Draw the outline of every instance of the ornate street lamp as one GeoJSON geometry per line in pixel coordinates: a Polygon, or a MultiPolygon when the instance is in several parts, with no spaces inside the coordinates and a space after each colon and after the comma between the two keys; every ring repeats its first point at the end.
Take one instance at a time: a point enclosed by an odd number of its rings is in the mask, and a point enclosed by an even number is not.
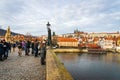
{"type": "Polygon", "coordinates": [[[51,24],[49,22],[45,25],[47,26],[48,34],[48,39],[47,40],[48,44],[46,45],[51,46],[51,29],[50,28],[51,24]]]}

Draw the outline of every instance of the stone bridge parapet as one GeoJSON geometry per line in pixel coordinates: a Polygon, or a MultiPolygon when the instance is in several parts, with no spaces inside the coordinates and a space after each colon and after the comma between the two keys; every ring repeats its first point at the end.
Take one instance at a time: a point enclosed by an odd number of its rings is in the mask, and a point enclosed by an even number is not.
{"type": "Polygon", "coordinates": [[[64,66],[62,62],[61,64],[61,62],[56,55],[53,50],[49,48],[47,51],[46,58],[46,80],[73,80],[72,76],[71,76],[64,66]]]}

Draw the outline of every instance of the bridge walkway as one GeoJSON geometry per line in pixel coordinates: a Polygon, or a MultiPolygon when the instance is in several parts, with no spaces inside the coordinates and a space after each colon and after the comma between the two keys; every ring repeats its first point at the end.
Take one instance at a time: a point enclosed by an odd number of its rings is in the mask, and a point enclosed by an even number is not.
{"type": "Polygon", "coordinates": [[[45,65],[41,65],[40,62],[40,57],[34,57],[31,53],[29,56],[25,56],[25,55],[24,51],[21,57],[19,55],[18,57],[17,49],[15,52],[11,52],[9,55],[8,59],[4,60],[5,61],[0,61],[0,80],[45,80],[45,73],[46,75],[45,67],[46,67],[45,65]]]}

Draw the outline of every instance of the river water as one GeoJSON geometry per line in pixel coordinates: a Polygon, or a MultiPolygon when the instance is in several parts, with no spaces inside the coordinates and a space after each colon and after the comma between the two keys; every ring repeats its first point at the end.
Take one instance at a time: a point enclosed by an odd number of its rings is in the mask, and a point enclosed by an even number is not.
{"type": "Polygon", "coordinates": [[[57,53],[57,55],[61,61],[62,63],[63,61],[64,65],[69,72],[72,76],[74,79],[75,80],[120,80],[120,54],[116,53],[99,54],[95,54],[79,53],[57,53]]]}

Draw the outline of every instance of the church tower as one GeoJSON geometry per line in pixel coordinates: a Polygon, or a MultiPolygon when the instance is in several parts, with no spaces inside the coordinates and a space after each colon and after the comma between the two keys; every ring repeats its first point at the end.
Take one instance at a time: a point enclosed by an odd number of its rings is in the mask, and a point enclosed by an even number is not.
{"type": "Polygon", "coordinates": [[[8,28],[6,32],[5,37],[6,42],[11,42],[11,37],[10,26],[8,26],[8,28]]]}

